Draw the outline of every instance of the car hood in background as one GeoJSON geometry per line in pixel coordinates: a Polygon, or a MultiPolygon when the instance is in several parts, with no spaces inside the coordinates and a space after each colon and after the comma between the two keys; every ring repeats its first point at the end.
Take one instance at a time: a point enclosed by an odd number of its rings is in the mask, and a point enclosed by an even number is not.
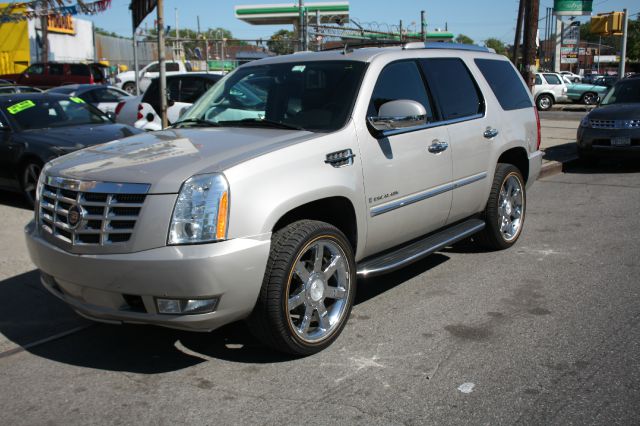
{"type": "Polygon", "coordinates": [[[123,140],[81,150],[52,161],[48,175],[92,181],[151,184],[151,193],[177,193],[183,182],[193,175],[225,170],[239,163],[272,151],[317,137],[314,133],[303,131],[257,128],[193,128],[191,129],[172,129],[139,135],[123,140]]]}
{"type": "Polygon", "coordinates": [[[600,106],[589,113],[589,119],[610,120],[635,120],[640,119],[640,103],[622,103],[618,104],[613,104],[600,106]]]}
{"type": "Polygon", "coordinates": [[[28,130],[20,132],[20,137],[26,142],[30,143],[54,146],[65,148],[77,148],[77,149],[125,138],[142,132],[140,130],[130,126],[119,124],[98,124],[96,125],[87,125],[28,130]]]}

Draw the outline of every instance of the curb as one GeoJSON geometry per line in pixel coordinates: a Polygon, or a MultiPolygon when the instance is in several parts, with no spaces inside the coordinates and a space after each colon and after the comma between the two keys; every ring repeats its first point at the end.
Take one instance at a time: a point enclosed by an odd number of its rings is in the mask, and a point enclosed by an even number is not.
{"type": "Polygon", "coordinates": [[[551,107],[550,111],[555,111],[578,112],[589,112],[594,109],[597,105],[573,105],[559,104],[555,104],[551,107]]]}
{"type": "Polygon", "coordinates": [[[571,161],[577,160],[579,156],[575,155],[565,159],[562,161],[549,161],[543,162],[538,178],[539,179],[548,177],[553,176],[562,172],[564,164],[571,161]]]}

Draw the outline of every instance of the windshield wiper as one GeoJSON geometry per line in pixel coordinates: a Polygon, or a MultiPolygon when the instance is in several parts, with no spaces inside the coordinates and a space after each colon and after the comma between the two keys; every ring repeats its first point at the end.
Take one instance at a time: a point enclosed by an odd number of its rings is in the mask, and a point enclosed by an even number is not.
{"type": "Polygon", "coordinates": [[[289,124],[277,121],[263,119],[249,118],[239,120],[232,120],[222,121],[218,123],[221,125],[245,125],[263,127],[267,127],[284,129],[293,130],[305,130],[303,128],[289,124]]]}
{"type": "Polygon", "coordinates": [[[182,120],[175,123],[170,127],[176,127],[182,124],[190,124],[198,126],[207,127],[219,127],[220,125],[218,123],[203,119],[199,118],[187,118],[189,119],[182,120]]]}

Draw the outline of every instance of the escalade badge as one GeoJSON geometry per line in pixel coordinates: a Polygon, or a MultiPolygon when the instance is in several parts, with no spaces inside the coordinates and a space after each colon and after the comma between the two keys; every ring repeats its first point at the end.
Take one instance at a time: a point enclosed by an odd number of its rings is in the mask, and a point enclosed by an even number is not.
{"type": "Polygon", "coordinates": [[[71,229],[77,229],[81,223],[84,218],[85,214],[84,210],[78,205],[74,204],[68,210],[67,223],[71,229]]]}

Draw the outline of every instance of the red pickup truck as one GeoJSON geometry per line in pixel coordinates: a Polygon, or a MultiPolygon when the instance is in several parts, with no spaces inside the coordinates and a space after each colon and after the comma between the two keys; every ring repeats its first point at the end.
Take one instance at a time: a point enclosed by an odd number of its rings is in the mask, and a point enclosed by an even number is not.
{"type": "Polygon", "coordinates": [[[46,64],[40,63],[35,63],[30,66],[23,72],[19,74],[9,74],[0,76],[0,79],[10,80],[20,85],[32,86],[44,89],[69,84],[102,84],[107,82],[104,71],[104,66],[100,64],[62,63],[55,63],[51,62],[46,64]]]}

